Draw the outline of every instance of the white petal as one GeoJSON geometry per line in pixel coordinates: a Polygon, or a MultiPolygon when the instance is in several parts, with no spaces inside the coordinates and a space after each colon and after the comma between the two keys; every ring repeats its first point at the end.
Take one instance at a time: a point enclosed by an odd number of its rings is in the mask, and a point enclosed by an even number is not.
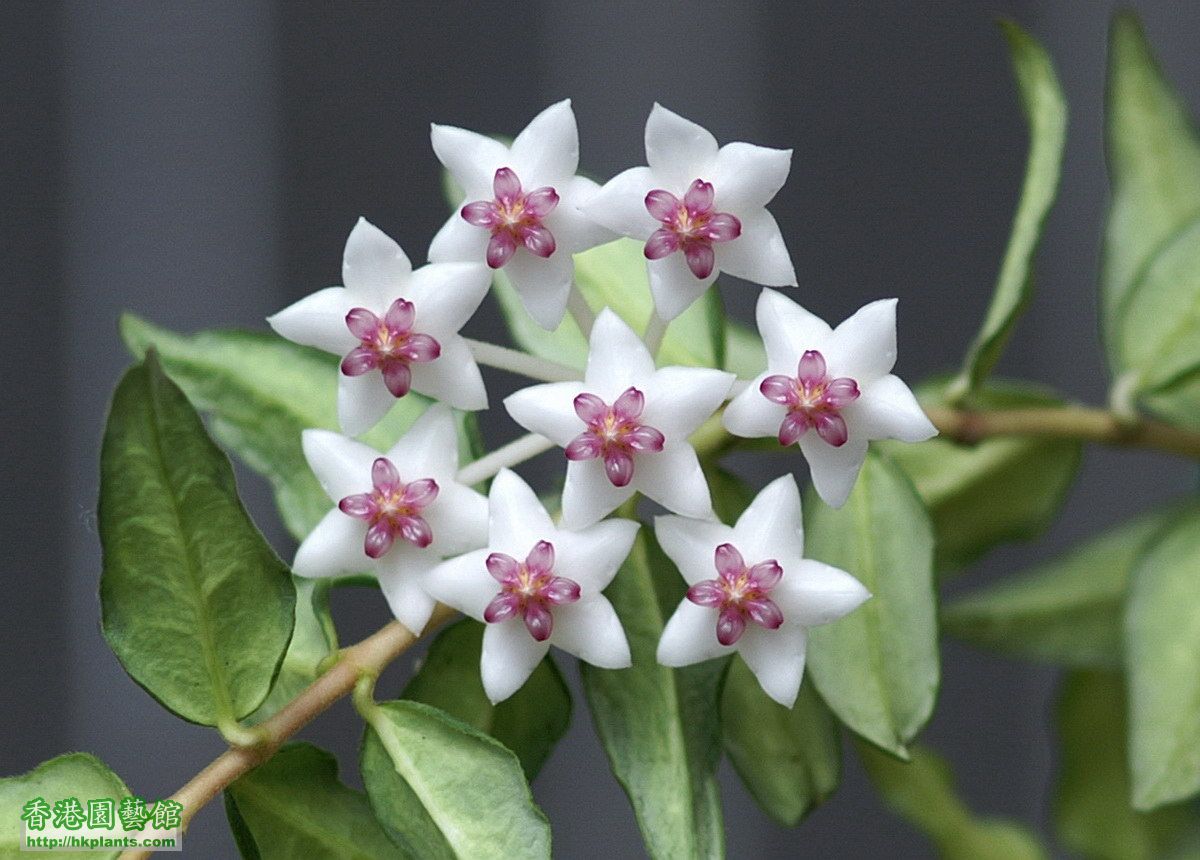
{"type": "Polygon", "coordinates": [[[463,189],[469,201],[480,199],[492,199],[492,184],[496,170],[510,162],[509,150],[502,143],[484,135],[453,126],[431,124],[431,141],[436,155],[463,189]]]}
{"type": "Polygon", "coordinates": [[[894,365],[897,353],[896,332],[896,299],[884,299],[867,304],[837,326],[829,343],[826,359],[830,373],[834,376],[848,376],[862,383],[873,381],[889,373],[894,365]]]}
{"type": "Polygon", "coordinates": [[[814,560],[805,560],[790,569],[786,569],[783,578],[770,595],[779,605],[787,624],[795,623],[805,627],[827,624],[849,614],[871,596],[868,590],[855,578],[845,571],[814,560]]]}
{"type": "Polygon", "coordinates": [[[359,305],[343,287],[330,287],[314,293],[285,308],[266,320],[277,334],[293,342],[343,356],[360,343],[349,330],[345,320],[348,311],[359,305]]]}
{"type": "Polygon", "coordinates": [[[377,369],[358,376],[352,377],[339,373],[337,409],[340,426],[344,433],[352,436],[362,434],[376,425],[397,402],[385,385],[381,374],[377,369]]]}
{"type": "Polygon", "coordinates": [[[766,286],[796,286],[797,281],[792,262],[775,218],[767,210],[759,208],[741,216],[742,232],[738,239],[714,245],[717,268],[721,271],[766,286]]]}
{"type": "Polygon", "coordinates": [[[733,648],[721,645],[716,636],[716,629],[718,613],[715,609],[697,606],[684,598],[666,624],[657,648],[657,661],[663,665],[673,667],[690,665],[731,653],[733,648]]]}
{"type": "Polygon", "coordinates": [[[720,148],[710,180],[714,186],[715,196],[714,205],[720,211],[740,212],[765,206],[776,194],[784,184],[790,171],[792,151],[759,146],[742,142],[732,142],[720,148]]]}
{"type": "Polygon", "coordinates": [[[611,401],[631,385],[644,385],[655,371],[654,360],[641,339],[624,320],[609,308],[604,308],[598,315],[592,330],[589,343],[589,354],[585,376],[585,389],[611,401]]]}
{"type": "Polygon", "coordinates": [[[483,638],[481,661],[481,674],[485,693],[494,704],[508,698],[522,686],[549,650],[549,642],[538,642],[531,636],[520,618],[514,618],[506,621],[487,625],[483,638]]]}
{"type": "Polygon", "coordinates": [[[736,378],[734,374],[707,368],[666,367],[659,370],[646,382],[643,391],[647,402],[642,417],[643,422],[661,431],[669,438],[684,440],[714,414],[724,400],[736,378]]]}
{"type": "Polygon", "coordinates": [[[706,178],[712,175],[718,152],[718,145],[712,134],[699,125],[678,115],[656,103],[648,119],[645,130],[645,142],[647,162],[651,170],[666,183],[666,190],[681,196],[691,182],[698,178],[706,178]]]}
{"type": "Polygon", "coordinates": [[[648,192],[662,186],[648,167],[635,167],[626,170],[612,178],[581,206],[582,212],[590,219],[618,234],[644,241],[661,225],[646,210],[645,199],[648,192]]]}
{"type": "Polygon", "coordinates": [[[415,304],[416,314],[414,326],[416,331],[428,334],[440,340],[459,331],[476,311],[491,286],[492,272],[484,263],[432,263],[415,270],[408,286],[407,297],[415,304]]]}
{"type": "Polygon", "coordinates": [[[441,355],[432,362],[410,365],[413,390],[462,410],[471,411],[486,409],[488,404],[486,390],[481,373],[470,348],[465,339],[458,335],[451,335],[440,339],[441,355]]]}
{"type": "Polygon", "coordinates": [[[549,258],[537,257],[521,247],[502,269],[520,296],[524,306],[534,320],[545,329],[553,331],[561,322],[565,312],[574,272],[572,257],[569,252],[558,248],[549,258]]]}
{"type": "Polygon", "coordinates": [[[436,558],[421,550],[408,544],[397,541],[396,545],[382,558],[376,562],[376,575],[382,591],[395,618],[414,635],[419,636],[427,624],[434,608],[435,600],[424,588],[423,579],[431,564],[436,558]]]}
{"type": "MultiPolygon", "coordinates": [[[[716,578],[715,551],[720,544],[735,541],[734,529],[718,522],[691,519],[679,516],[656,516],[655,521],[655,536],[661,548],[675,564],[681,575],[689,586],[701,581],[716,578]]],[[[715,625],[716,619],[715,614],[711,622],[715,625]]]]}
{"type": "Polygon", "coordinates": [[[746,438],[773,437],[777,436],[780,425],[787,412],[786,407],[768,400],[760,391],[760,385],[767,374],[762,374],[754,380],[728,404],[722,416],[722,422],[726,429],[734,435],[746,438]]]}
{"type": "Polygon", "coordinates": [[[578,166],[579,146],[576,119],[568,98],[550,106],[537,115],[515,138],[510,149],[511,166],[522,182],[523,190],[527,192],[547,184],[552,185],[574,175],[578,166]]]}
{"type": "Polygon", "coordinates": [[[382,455],[373,447],[335,432],[319,429],[307,429],[302,432],[302,446],[307,462],[324,490],[335,504],[347,496],[371,491],[372,487],[371,469],[374,461],[382,455]]]}
{"type": "Polygon", "coordinates": [[[371,568],[372,563],[364,550],[364,540],[367,527],[365,523],[345,515],[336,507],[331,509],[299,546],[292,567],[296,575],[308,578],[320,578],[350,574],[361,573],[371,568]]]}
{"type": "Polygon", "coordinates": [[[825,351],[832,332],[828,324],[793,301],[773,290],[763,290],[756,306],[756,323],[768,355],[768,366],[771,373],[796,374],[799,357],[807,350],[825,351]]]}
{"type": "Polygon", "coordinates": [[[628,668],[631,664],[631,655],[627,639],[620,620],[610,602],[602,594],[589,599],[553,608],[554,624],[550,642],[555,646],[594,666],[607,669],[628,668]]]}
{"type": "Polygon", "coordinates": [[[427,408],[387,452],[385,456],[396,465],[405,481],[427,477],[450,479],[456,474],[458,467],[457,423],[450,408],[443,404],[433,404],[427,408]]]}
{"type": "Polygon", "coordinates": [[[489,499],[489,523],[490,546],[495,550],[509,554],[520,562],[539,540],[553,540],[556,531],[550,517],[534,492],[516,473],[508,469],[502,469],[491,484],[489,499]]]}
{"type": "Polygon", "coordinates": [[[555,571],[579,584],[585,599],[590,599],[609,585],[632,548],[639,526],[636,521],[621,519],[610,519],[598,523],[581,531],[560,533],[560,539],[556,547],[555,571]]]}
{"type": "Polygon", "coordinates": [[[472,489],[452,481],[439,483],[438,497],[422,512],[433,533],[433,542],[429,548],[441,556],[454,555],[485,546],[488,538],[488,505],[486,497],[472,489]]]}
{"type": "Polygon", "coordinates": [[[489,231],[476,225],[472,225],[460,216],[461,205],[446,221],[432,240],[427,256],[431,263],[445,263],[470,262],[485,264],[487,247],[490,236],[489,231]]]}
{"type": "Polygon", "coordinates": [[[406,254],[396,242],[364,218],[359,218],[345,245],[342,270],[343,283],[353,298],[370,303],[381,311],[385,311],[390,302],[401,294],[412,272],[412,266],[406,254]]]}
{"type": "Polygon", "coordinates": [[[629,385],[643,386],[655,371],[654,360],[638,335],[611,309],[605,308],[597,316],[590,338],[584,390],[602,397],[610,405],[629,385]]]}
{"type": "Polygon", "coordinates": [[[559,382],[532,386],[516,391],[502,402],[512,419],[529,431],[546,437],[560,447],[564,447],[587,427],[574,411],[573,400],[583,389],[582,382],[559,382]]]}
{"type": "Polygon", "coordinates": [[[795,702],[803,674],[807,641],[807,632],[803,626],[790,624],[785,620],[784,625],[775,630],[766,630],[751,624],[738,642],[737,648],[743,659],[757,678],[765,693],[781,705],[791,708],[795,702]]]}
{"type": "Polygon", "coordinates": [[[485,608],[499,592],[499,586],[486,569],[486,560],[491,550],[484,548],[441,562],[422,576],[422,586],[436,600],[460,611],[482,622],[485,608]]]}
{"type": "Polygon", "coordinates": [[[703,295],[715,280],[719,272],[719,267],[714,267],[713,271],[707,278],[699,279],[689,270],[683,252],[676,252],[660,259],[646,261],[651,292],[657,312],[664,321],[669,322],[689,307],[703,295]]]}
{"type": "Polygon", "coordinates": [[[831,507],[840,508],[845,502],[853,488],[865,459],[868,445],[865,438],[853,435],[840,447],[831,446],[819,437],[815,431],[810,430],[800,438],[799,445],[809,465],[813,484],[819,496],[831,507]]]}
{"type": "Polygon", "coordinates": [[[893,438],[908,442],[920,442],[937,435],[937,430],[924,412],[909,387],[895,375],[889,374],[861,386],[861,396],[843,410],[843,414],[854,430],[869,439],[893,438]]]}
{"type": "Polygon", "coordinates": [[[708,484],[694,448],[685,442],[668,442],[661,452],[635,455],[635,470],[632,482],[645,495],[674,513],[697,519],[714,519],[708,484]]]}
{"type": "Polygon", "coordinates": [[[573,254],[617,238],[614,232],[585,216],[579,207],[587,204],[599,191],[599,186],[592,180],[577,176],[569,179],[559,187],[560,202],[544,220],[544,224],[551,230],[558,248],[573,254]]]}
{"type": "Polygon", "coordinates": [[[739,518],[734,528],[736,536],[735,544],[746,558],[746,562],[752,565],[772,557],[787,568],[789,564],[798,563],[803,557],[804,541],[800,494],[793,475],[787,474],[776,479],[762,489],[739,518]]]}
{"type": "Polygon", "coordinates": [[[562,500],[562,524],[564,528],[578,530],[594,524],[610,513],[631,497],[636,490],[634,481],[623,488],[614,487],[606,476],[601,458],[568,462],[562,500]]]}

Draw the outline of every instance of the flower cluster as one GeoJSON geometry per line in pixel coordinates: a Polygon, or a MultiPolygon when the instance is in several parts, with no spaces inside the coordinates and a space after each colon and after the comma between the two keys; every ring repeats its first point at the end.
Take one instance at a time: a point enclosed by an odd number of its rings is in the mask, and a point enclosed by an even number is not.
{"type": "Polygon", "coordinates": [[[337,355],[339,432],[307,430],[303,450],[332,507],[298,549],[293,569],[306,578],[374,572],[397,620],[419,634],[439,600],[486,624],[480,670],[488,697],[501,701],[522,685],[553,644],[599,667],[628,667],[631,653],[620,619],[603,593],[631,551],[640,524],[611,514],[640,493],[670,512],[654,521],[654,535],[689,587],[658,643],[659,662],[676,667],[738,651],[769,696],[790,707],[801,683],[807,630],[849,613],[870,595],[851,574],[804,558],[799,491],[790,474],[768,484],[731,527],[717,520],[703,467],[689,439],[718,412],[728,433],[800,446],[821,499],[837,507],[847,500],[872,438],[925,439],[935,432],[906,385],[890,372],[896,359],[895,300],[871,303],[834,329],[773,289],[763,289],[756,312],[768,368],[747,385],[719,368],[657,366],[653,338],[641,339],[615,309],[602,309],[590,329],[587,368],[580,381],[550,381],[520,390],[503,401],[512,420],[561,449],[566,468],[558,525],[530,487],[509,468],[459,473],[457,421],[452,410],[483,410],[489,403],[472,345],[460,333],[501,270],[536,323],[551,330],[561,323],[575,289],[573,255],[622,235],[642,241],[656,317],[664,326],[699,298],[722,272],[769,286],[796,286],[793,267],[776,221],[765,208],[786,181],[792,152],[741,143],[719,144],[705,129],[655,104],[645,128],[646,165],[625,170],[602,186],[578,174],[578,132],[570,102],[562,101],[540,113],[509,145],[464,129],[434,124],[431,137],[436,155],[462,190],[463,199],[430,244],[428,264],[415,270],[398,243],[361,219],[345,244],[342,285],[320,290],[268,320],[281,336],[337,355]],[[437,400],[392,448],[382,453],[355,439],[412,392],[437,400]],[[486,498],[466,484],[495,475],[486,498]]]}

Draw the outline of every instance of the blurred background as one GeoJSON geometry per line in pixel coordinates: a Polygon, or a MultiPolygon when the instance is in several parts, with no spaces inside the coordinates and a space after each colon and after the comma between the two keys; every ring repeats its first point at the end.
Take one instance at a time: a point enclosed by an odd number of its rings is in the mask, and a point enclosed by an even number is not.
{"type": "MultiPolygon", "coordinates": [[[[1037,294],[1006,353],[1001,372],[1046,382],[1083,401],[1100,402],[1107,382],[1096,334],[1096,261],[1106,194],[1101,128],[1107,6],[1096,2],[582,2],[341,4],[262,2],[14,2],[0,3],[0,345],[5,384],[0,585],[0,774],[16,774],[69,749],[95,752],[145,798],[165,797],[222,749],[217,733],[173,719],[128,679],[98,633],[97,450],[109,393],[129,360],[116,335],[116,318],[125,307],[171,328],[263,327],[262,317],[339,278],[343,240],[360,213],[387,230],[418,263],[446,212],[427,132],[430,120],[512,135],[548,103],[570,96],[579,120],[583,170],[603,178],[643,160],[642,126],[655,99],[710,128],[720,141],[743,140],[795,150],[791,178],[773,205],[797,267],[800,302],[833,322],[878,296],[900,296],[900,373],[910,381],[956,365],[986,306],[1018,194],[1027,140],[996,15],[1012,16],[1050,48],[1070,103],[1070,133],[1061,193],[1041,250],[1037,294]]],[[[1050,721],[1056,674],[946,643],[941,701],[923,740],[952,759],[963,795],[981,813],[1006,814],[1046,833],[1055,764],[1050,721]]],[[[775,826],[754,806],[727,765],[722,775],[730,856],[928,856],[927,845],[879,805],[851,757],[839,794],[794,831],[775,826]]],[[[557,857],[641,856],[635,821],[577,699],[573,727],[533,787],[553,824],[557,857]]],[[[1090,450],[1059,525],[1036,544],[1003,548],[951,586],[952,592],[1011,573],[1194,483],[1172,460],[1127,451],[1090,450]]],[[[1168,74],[1195,108],[1200,102],[1200,4],[1148,0],[1136,4],[1168,74]]],[[[356,784],[357,718],[344,702],[304,733],[338,753],[346,780],[356,784]]],[[[335,617],[348,643],[387,620],[378,593],[350,589],[334,596],[335,617]]],[[[219,803],[199,815],[185,843],[191,857],[236,857],[219,803]]],[[[293,553],[261,480],[242,472],[242,487],[256,519],[286,559],[293,553]]],[[[729,281],[722,292],[733,314],[749,321],[757,289],[729,281]]],[[[490,299],[466,330],[474,338],[501,339],[503,326],[490,299]]],[[[481,416],[492,444],[518,435],[500,409],[481,416]]],[[[525,382],[491,372],[492,403],[525,382]]],[[[383,677],[381,696],[397,692],[410,668],[402,664],[383,677]]],[[[550,457],[523,471],[544,480],[561,462],[550,457]]],[[[575,666],[560,662],[577,687],[575,666]]]]}

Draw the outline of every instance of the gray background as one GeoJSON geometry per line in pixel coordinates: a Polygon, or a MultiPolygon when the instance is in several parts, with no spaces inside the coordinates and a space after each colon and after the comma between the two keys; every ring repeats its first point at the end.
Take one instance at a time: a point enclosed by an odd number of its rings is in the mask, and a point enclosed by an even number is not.
{"type": "MultiPolygon", "coordinates": [[[[985,306],[1018,192],[1026,142],[1002,39],[990,23],[997,13],[1015,17],[1051,48],[1072,108],[1064,187],[1043,247],[1037,296],[1003,360],[1002,371],[1047,382],[1093,403],[1104,397],[1104,369],[1096,338],[1096,251],[1106,195],[1100,128],[1107,8],[1102,3],[581,3],[299,4],[208,2],[0,3],[0,125],[0,338],[5,386],[0,621],[0,773],[17,773],[66,750],[98,753],[144,797],[165,796],[221,749],[215,733],[173,720],[127,678],[97,633],[98,544],[94,522],[98,442],[109,392],[127,360],[115,332],[116,315],[125,307],[171,327],[261,326],[263,316],[338,278],[344,238],[359,213],[373,219],[419,260],[445,214],[427,134],[430,120],[513,134],[544,105],[570,95],[580,120],[584,169],[604,177],[642,160],[641,128],[654,99],[706,125],[719,137],[796,148],[791,179],[772,206],[788,238],[806,306],[834,322],[876,296],[901,296],[900,373],[911,379],[955,365],[985,306]]],[[[976,808],[1046,828],[1055,753],[1047,723],[1055,675],[946,644],[942,699],[924,739],[953,759],[964,793],[976,808]]],[[[723,773],[730,856],[926,856],[929,848],[878,806],[852,760],[837,797],[795,831],[775,827],[752,805],[732,773],[723,773]]],[[[578,701],[572,730],[534,786],[563,857],[641,855],[636,827],[578,701]]],[[[1193,483],[1178,463],[1144,454],[1092,450],[1060,523],[1037,545],[1004,548],[982,565],[972,583],[1012,571],[1193,483]]],[[[1170,74],[1187,95],[1200,89],[1200,6],[1156,0],[1137,4],[1170,74]]],[[[335,612],[347,642],[386,620],[379,595],[357,590],[337,595],[335,612]]],[[[343,703],[304,734],[338,751],[352,781],[358,725],[343,703]]],[[[191,857],[234,856],[219,803],[200,814],[186,842],[191,857]]],[[[243,475],[243,486],[260,524],[285,555],[291,553],[260,480],[243,475]]],[[[724,297],[734,313],[748,320],[756,289],[728,283],[724,297]]],[[[490,300],[467,329],[475,337],[500,338],[501,328],[490,300]]],[[[483,421],[493,443],[511,438],[517,430],[495,409],[483,421]]],[[[492,373],[493,403],[521,381],[492,373]]],[[[382,693],[397,690],[407,666],[385,675],[382,693]]]]}

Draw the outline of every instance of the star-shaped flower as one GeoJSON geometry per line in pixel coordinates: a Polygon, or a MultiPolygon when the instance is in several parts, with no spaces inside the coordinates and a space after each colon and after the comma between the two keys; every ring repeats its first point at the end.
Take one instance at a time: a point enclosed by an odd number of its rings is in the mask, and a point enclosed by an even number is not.
{"type": "Polygon", "coordinates": [[[461,409],[478,410],[488,407],[482,376],[466,341],[457,333],[479,306],[490,285],[490,273],[483,264],[462,263],[429,264],[414,271],[399,244],[361,217],[346,242],[343,263],[343,287],[329,287],[308,296],[267,319],[274,330],[289,340],[341,356],[338,391],[338,416],[343,431],[354,436],[374,427],[398,399],[412,390],[461,409]]]}
{"type": "Polygon", "coordinates": [[[891,438],[909,442],[923,441],[938,433],[905,383],[890,372],[896,360],[896,299],[884,299],[866,305],[834,329],[796,303],[771,290],[763,291],[756,306],[757,324],[767,352],[768,369],[735,398],[724,411],[723,423],[732,434],[744,437],[776,436],[782,445],[798,444],[810,467],[813,483],[823,501],[839,508],[849,496],[866,456],[869,439],[891,438]]]}
{"type": "Polygon", "coordinates": [[[637,335],[609,308],[598,316],[591,334],[589,357],[584,381],[542,384],[518,391],[505,400],[506,408],[517,423],[563,447],[569,461],[563,496],[562,519],[566,527],[579,528],[597,522],[638,491],[672,511],[696,518],[713,517],[709,489],[694,449],[686,440],[720,406],[731,387],[735,376],[715,369],[671,367],[656,370],[653,358],[637,335]]]}
{"type": "Polygon", "coordinates": [[[631,549],[639,523],[613,518],[580,531],[559,530],[530,487],[510,470],[503,470],[494,478],[489,497],[489,537],[487,547],[444,562],[424,576],[427,590],[438,600],[486,623],[480,669],[485,690],[493,704],[507,698],[522,686],[553,645],[601,668],[624,668],[631,664],[628,642],[616,612],[600,591],[607,587],[631,549]]]}
{"type": "Polygon", "coordinates": [[[768,286],[796,286],[794,270],[777,223],[765,207],[787,180],[792,152],[736,142],[720,147],[710,132],[655,103],[645,128],[646,167],[634,167],[615,176],[583,206],[584,214],[613,231],[645,242],[651,293],[659,316],[668,322],[696,301],[722,272],[768,286]]]}
{"type": "Polygon", "coordinates": [[[547,107],[517,136],[510,147],[484,135],[451,126],[433,124],[431,136],[436,155],[465,192],[465,199],[431,242],[429,257],[432,262],[478,261],[505,272],[534,320],[545,329],[554,329],[563,319],[574,274],[572,255],[614,238],[611,233],[585,218],[577,208],[599,190],[595,182],[576,175],[579,151],[577,126],[569,99],[547,107]]]}
{"type": "Polygon", "coordinates": [[[658,661],[667,666],[688,665],[738,651],[770,697],[786,707],[793,706],[803,676],[808,628],[836,620],[852,611],[871,595],[849,572],[803,557],[803,531],[799,493],[794,479],[787,474],[765,487],[733,526],[672,516],[656,517],[656,538],[690,587],[665,627],[657,650],[658,661]]]}
{"type": "Polygon", "coordinates": [[[373,571],[395,617],[414,634],[420,634],[428,621],[436,601],[424,590],[422,575],[448,557],[484,546],[487,539],[487,501],[480,493],[457,482],[458,444],[455,419],[448,406],[438,404],[431,406],[390,450],[383,454],[362,443],[331,431],[310,429],[303,432],[303,448],[310,467],[335,505],[298,548],[293,566],[296,575],[313,578],[373,571]]]}

